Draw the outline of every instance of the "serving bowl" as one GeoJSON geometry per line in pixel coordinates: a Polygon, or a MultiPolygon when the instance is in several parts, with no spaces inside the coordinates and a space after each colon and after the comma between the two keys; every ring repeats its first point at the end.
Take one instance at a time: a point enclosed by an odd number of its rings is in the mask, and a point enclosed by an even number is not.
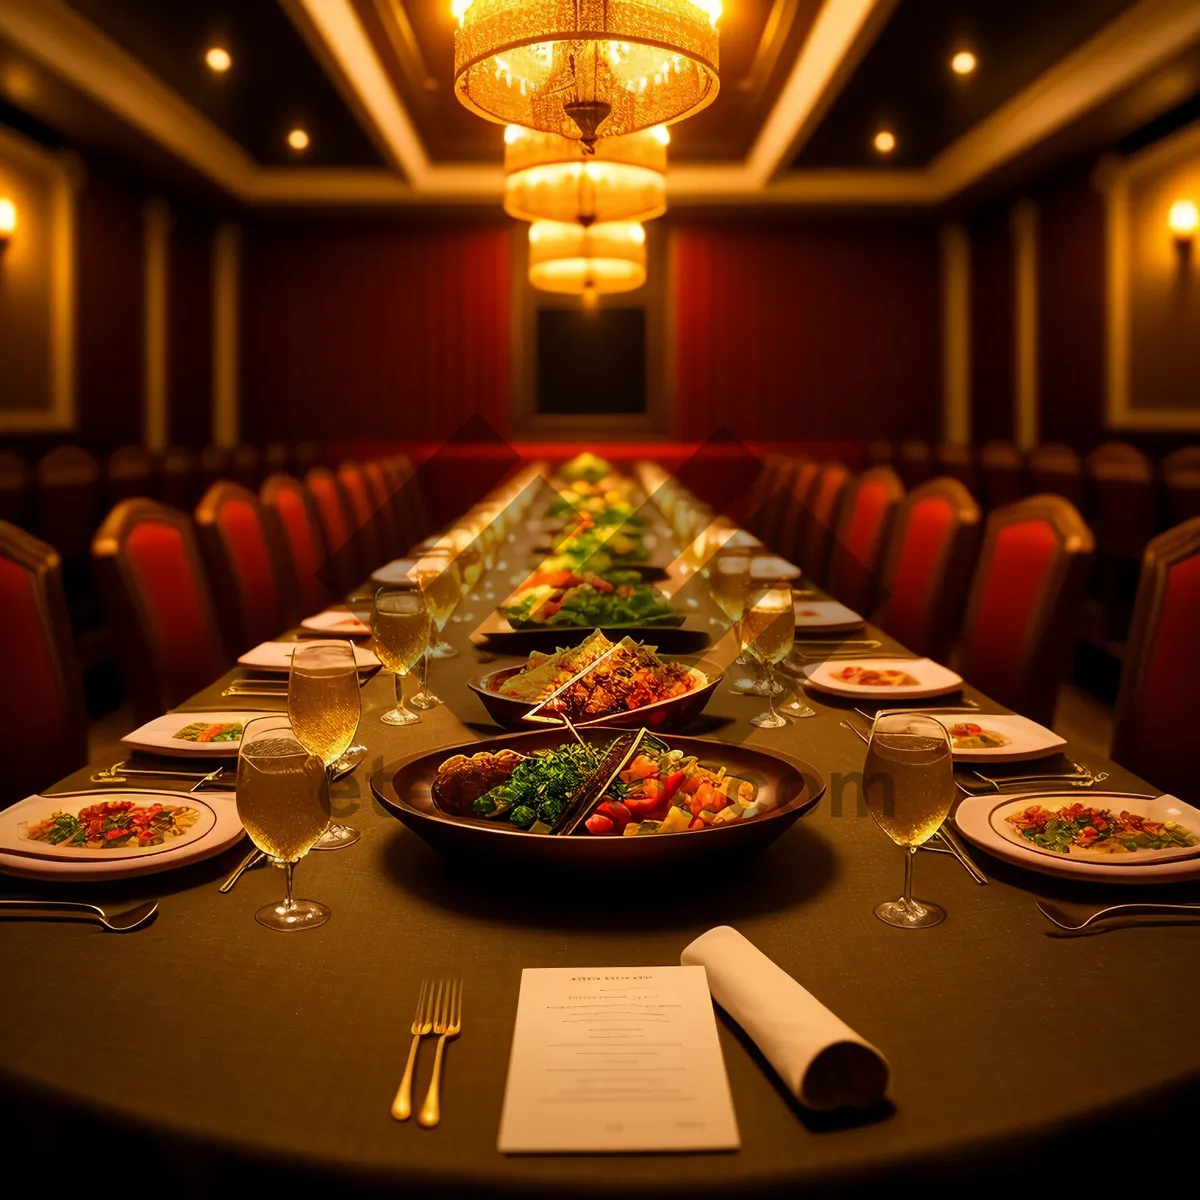
{"type": "MultiPolygon", "coordinates": [[[[825,781],[815,769],[801,760],[746,745],[675,735],[661,737],[669,747],[698,757],[702,764],[726,766],[730,773],[758,784],[759,796],[777,805],[763,816],[706,829],[635,837],[595,836],[582,832],[568,836],[534,833],[442,811],[434,801],[431,788],[441,764],[454,755],[507,749],[523,754],[560,745],[568,735],[558,728],[468,742],[405,758],[382,768],[371,777],[371,788],[383,807],[431,846],[447,856],[520,869],[617,873],[663,867],[684,867],[761,851],[816,805],[825,789],[825,781]]],[[[578,730],[581,739],[606,745],[615,731],[591,726],[578,730]]]]}
{"type": "MultiPolygon", "coordinates": [[[[723,670],[710,660],[676,660],[705,675],[707,682],[684,693],[636,709],[617,712],[584,722],[588,726],[604,726],[612,728],[637,728],[644,725],[654,733],[683,729],[703,710],[723,677],[723,670]]],[[[469,687],[476,693],[494,721],[505,729],[528,730],[535,727],[523,719],[535,707],[535,703],[501,694],[498,689],[508,679],[526,670],[524,665],[504,668],[474,677],[469,682],[469,687]]]]}

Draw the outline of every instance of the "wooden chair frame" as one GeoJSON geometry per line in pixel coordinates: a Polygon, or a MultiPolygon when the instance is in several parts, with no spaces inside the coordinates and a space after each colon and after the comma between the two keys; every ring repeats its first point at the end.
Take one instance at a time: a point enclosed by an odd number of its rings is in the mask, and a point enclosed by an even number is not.
{"type": "MultiPolygon", "coordinates": [[[[312,613],[298,611],[302,605],[287,607],[289,599],[303,597],[303,588],[291,550],[291,544],[276,505],[277,498],[281,493],[292,491],[297,493],[307,513],[316,552],[320,565],[326,564],[328,554],[323,527],[312,495],[300,480],[284,472],[275,472],[266,478],[260,488],[259,497],[262,516],[267,537],[287,582],[287,587],[283,592],[286,620],[293,624],[312,613]]],[[[331,591],[325,601],[334,599],[331,591]]],[[[328,592],[328,588],[324,580],[319,580],[328,592]]]]}

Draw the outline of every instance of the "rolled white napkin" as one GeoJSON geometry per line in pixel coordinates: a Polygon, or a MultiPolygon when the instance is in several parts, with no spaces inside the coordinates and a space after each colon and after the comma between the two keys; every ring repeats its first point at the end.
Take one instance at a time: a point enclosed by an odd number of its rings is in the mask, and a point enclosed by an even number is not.
{"type": "Polygon", "coordinates": [[[682,951],[681,964],[705,966],[712,997],[730,1014],[753,1040],[800,1103],[813,1110],[870,1107],[885,1098],[891,1072],[885,1058],[734,928],[722,925],[703,934],[682,951]]]}

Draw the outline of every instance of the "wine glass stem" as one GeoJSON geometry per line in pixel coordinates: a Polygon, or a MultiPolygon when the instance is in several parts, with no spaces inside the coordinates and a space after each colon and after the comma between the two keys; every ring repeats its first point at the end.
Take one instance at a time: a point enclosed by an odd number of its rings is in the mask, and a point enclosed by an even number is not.
{"type": "Polygon", "coordinates": [[[433,646],[436,642],[436,636],[434,641],[422,656],[421,663],[420,673],[421,695],[426,694],[428,689],[428,679],[433,646]]]}
{"type": "Polygon", "coordinates": [[[290,910],[293,905],[293,880],[294,862],[289,861],[284,863],[286,895],[286,908],[290,910]]]}
{"type": "Polygon", "coordinates": [[[405,676],[397,671],[394,675],[394,683],[397,709],[404,710],[403,691],[403,681],[405,676]]]}
{"type": "Polygon", "coordinates": [[[775,682],[774,684],[774,662],[766,663],[766,682],[769,714],[772,718],[776,718],[776,712],[774,706],[775,682]]]}
{"type": "Polygon", "coordinates": [[[905,849],[905,871],[903,900],[906,907],[912,907],[913,866],[917,847],[908,845],[905,849]]]}

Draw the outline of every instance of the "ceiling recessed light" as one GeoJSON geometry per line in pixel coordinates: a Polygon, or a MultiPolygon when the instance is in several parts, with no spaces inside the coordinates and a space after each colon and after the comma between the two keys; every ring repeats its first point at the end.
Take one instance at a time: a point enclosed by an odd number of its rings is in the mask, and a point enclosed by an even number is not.
{"type": "Polygon", "coordinates": [[[230,54],[223,46],[213,46],[206,51],[205,58],[206,65],[216,74],[225,74],[232,66],[232,58],[230,54]]]}
{"type": "Polygon", "coordinates": [[[957,52],[953,55],[950,65],[954,73],[960,76],[966,76],[971,74],[976,70],[978,63],[976,55],[969,50],[964,49],[957,52]]]}
{"type": "Polygon", "coordinates": [[[894,150],[896,146],[896,139],[894,134],[890,130],[884,129],[876,133],[873,142],[873,146],[878,153],[885,155],[891,154],[894,150]]]}
{"type": "Polygon", "coordinates": [[[310,144],[310,138],[308,133],[303,128],[297,127],[291,130],[287,136],[287,144],[293,151],[302,152],[306,150],[310,144]]]}

